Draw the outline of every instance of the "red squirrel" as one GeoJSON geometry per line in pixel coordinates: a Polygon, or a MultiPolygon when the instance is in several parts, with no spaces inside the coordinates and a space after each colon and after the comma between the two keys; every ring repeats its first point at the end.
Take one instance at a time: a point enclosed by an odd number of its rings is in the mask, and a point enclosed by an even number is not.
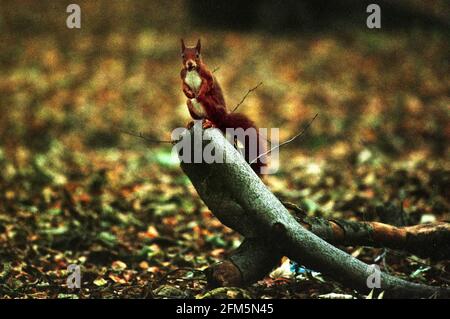
{"type": "MultiPolygon", "coordinates": [[[[203,128],[216,127],[225,133],[227,128],[248,130],[246,129],[253,128],[258,132],[258,130],[253,121],[243,114],[228,112],[222,90],[216,78],[203,62],[201,54],[201,43],[199,39],[195,47],[186,47],[182,38],[181,40],[181,50],[183,65],[181,72],[182,86],[183,91],[187,98],[187,106],[191,117],[195,120],[203,119],[203,128]]],[[[252,169],[260,176],[262,166],[266,166],[263,156],[251,165],[252,169]]],[[[256,142],[259,146],[257,150],[257,154],[262,154],[265,150],[260,140],[259,133],[256,133],[256,142]]],[[[249,162],[249,148],[248,146],[251,141],[239,141],[246,146],[244,158],[249,162]]],[[[191,122],[188,126],[193,126],[191,122]]]]}

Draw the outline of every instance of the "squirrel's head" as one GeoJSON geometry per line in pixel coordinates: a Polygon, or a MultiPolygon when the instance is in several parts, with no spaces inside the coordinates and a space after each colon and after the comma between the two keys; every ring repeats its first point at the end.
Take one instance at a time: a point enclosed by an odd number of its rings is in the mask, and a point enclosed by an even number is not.
{"type": "Polygon", "coordinates": [[[201,43],[199,38],[195,47],[186,47],[183,39],[181,39],[181,53],[183,62],[183,66],[189,71],[195,70],[196,68],[200,66],[202,62],[201,57],[201,43]]]}

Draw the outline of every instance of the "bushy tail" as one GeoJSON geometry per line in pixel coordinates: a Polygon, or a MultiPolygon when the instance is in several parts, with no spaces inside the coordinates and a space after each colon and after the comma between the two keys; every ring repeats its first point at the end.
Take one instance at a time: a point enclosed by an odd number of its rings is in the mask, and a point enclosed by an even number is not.
{"type": "Polygon", "coordinates": [[[267,155],[263,155],[266,151],[266,140],[259,132],[253,121],[243,114],[239,113],[228,113],[225,106],[216,102],[212,97],[204,96],[196,98],[202,104],[208,119],[213,122],[215,126],[225,133],[227,128],[237,129],[240,128],[244,130],[252,128],[256,129],[256,138],[254,139],[245,138],[239,141],[241,144],[245,145],[244,153],[244,157],[247,162],[259,177],[261,174],[261,170],[266,164],[267,155]],[[256,145],[256,153],[254,151],[256,145]]]}
{"type": "Polygon", "coordinates": [[[244,157],[247,162],[259,177],[261,174],[261,169],[267,165],[266,163],[267,155],[263,155],[266,151],[266,139],[259,133],[258,129],[254,123],[248,117],[243,114],[239,113],[228,113],[220,128],[224,133],[227,128],[231,128],[236,129],[240,128],[244,130],[244,131],[253,127],[256,131],[256,139],[245,136],[243,140],[238,140],[241,144],[245,145],[244,153],[244,157]],[[256,154],[250,150],[255,150],[256,146],[256,154]]]}

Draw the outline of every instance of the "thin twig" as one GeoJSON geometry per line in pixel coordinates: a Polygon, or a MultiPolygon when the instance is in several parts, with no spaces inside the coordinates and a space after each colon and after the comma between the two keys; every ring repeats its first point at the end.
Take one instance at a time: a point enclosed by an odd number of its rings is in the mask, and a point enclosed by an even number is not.
{"type": "Polygon", "coordinates": [[[258,159],[266,155],[271,153],[274,150],[286,144],[291,142],[297,138],[302,136],[310,126],[316,118],[318,115],[318,113],[316,113],[316,114],[312,120],[306,125],[302,131],[291,138],[287,140],[282,143],[275,146],[269,150],[261,154],[254,159],[250,164],[254,164],[258,159]]]}
{"type": "Polygon", "coordinates": [[[214,73],[220,69],[220,67],[217,67],[211,72],[214,73]]]}
{"type": "Polygon", "coordinates": [[[173,141],[157,140],[150,139],[144,135],[140,132],[138,133],[134,132],[119,128],[118,131],[125,134],[136,137],[141,138],[146,141],[150,143],[162,143],[173,144],[173,141]]]}
{"type": "Polygon", "coordinates": [[[262,82],[259,83],[254,87],[248,90],[247,92],[242,99],[235,107],[232,111],[231,113],[235,112],[245,100],[249,94],[255,90],[261,85],[264,83],[262,82]]]}

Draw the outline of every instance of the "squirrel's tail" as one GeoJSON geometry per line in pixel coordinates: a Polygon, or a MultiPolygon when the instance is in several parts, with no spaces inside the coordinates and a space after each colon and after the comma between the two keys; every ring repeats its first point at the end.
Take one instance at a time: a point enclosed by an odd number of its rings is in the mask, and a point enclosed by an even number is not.
{"type": "Polygon", "coordinates": [[[250,130],[242,134],[237,131],[235,136],[240,143],[244,145],[243,152],[244,157],[247,162],[259,177],[261,174],[262,168],[267,165],[267,155],[263,155],[266,151],[266,140],[260,133],[253,121],[243,114],[239,113],[228,113],[220,128],[224,132],[226,132],[226,128],[241,129],[245,131],[252,128],[254,131],[250,130]]]}
{"type": "Polygon", "coordinates": [[[215,126],[225,133],[227,128],[234,129],[241,129],[248,132],[245,132],[249,134],[235,134],[235,136],[240,143],[244,146],[243,151],[245,160],[247,161],[258,176],[260,176],[262,172],[262,168],[266,166],[267,155],[263,155],[266,151],[266,140],[260,133],[253,121],[243,114],[239,113],[228,113],[225,106],[215,101],[209,97],[198,97],[197,99],[202,105],[206,112],[208,119],[213,122],[215,126]],[[246,131],[249,129],[255,129],[253,130],[246,131]]]}

